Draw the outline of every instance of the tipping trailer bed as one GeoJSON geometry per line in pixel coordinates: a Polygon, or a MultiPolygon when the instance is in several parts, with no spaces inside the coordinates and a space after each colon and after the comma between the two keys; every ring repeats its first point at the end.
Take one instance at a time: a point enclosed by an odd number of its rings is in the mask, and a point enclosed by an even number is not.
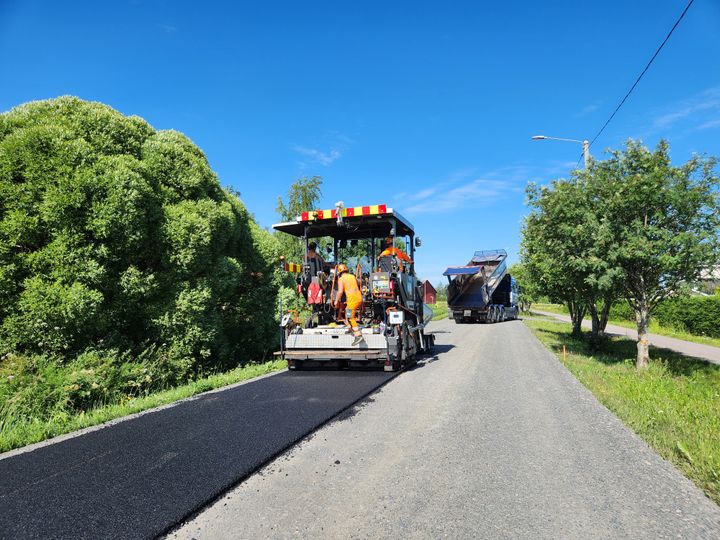
{"type": "Polygon", "coordinates": [[[447,276],[449,281],[448,292],[448,305],[450,316],[457,322],[493,322],[517,317],[516,294],[517,288],[512,278],[507,272],[506,258],[508,254],[503,250],[488,250],[484,251],[476,251],[467,265],[447,268],[443,275],[447,276]]]}

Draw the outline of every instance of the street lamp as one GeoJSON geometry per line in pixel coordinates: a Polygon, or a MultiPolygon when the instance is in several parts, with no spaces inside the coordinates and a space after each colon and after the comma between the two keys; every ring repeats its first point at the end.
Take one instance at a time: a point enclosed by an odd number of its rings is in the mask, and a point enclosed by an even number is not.
{"type": "Polygon", "coordinates": [[[532,136],[532,140],[556,140],[563,141],[574,142],[582,144],[583,148],[584,164],[586,170],[587,170],[590,156],[589,151],[589,142],[587,139],[582,141],[574,139],[564,138],[552,137],[541,135],[532,136]]]}

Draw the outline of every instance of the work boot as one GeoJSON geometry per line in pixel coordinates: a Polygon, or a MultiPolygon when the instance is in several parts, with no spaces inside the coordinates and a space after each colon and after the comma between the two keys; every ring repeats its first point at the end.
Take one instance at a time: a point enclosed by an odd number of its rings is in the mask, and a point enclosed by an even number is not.
{"type": "Polygon", "coordinates": [[[364,337],[363,339],[362,335],[358,335],[360,336],[355,336],[355,337],[352,343],[352,346],[355,346],[360,344],[364,342],[364,337]]]}

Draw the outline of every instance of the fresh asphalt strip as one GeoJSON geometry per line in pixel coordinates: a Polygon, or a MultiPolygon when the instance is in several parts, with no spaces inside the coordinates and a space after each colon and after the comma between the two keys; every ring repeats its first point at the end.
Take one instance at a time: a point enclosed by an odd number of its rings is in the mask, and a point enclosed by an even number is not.
{"type": "Polygon", "coordinates": [[[305,371],[281,373],[226,390],[207,394],[186,402],[0,460],[0,538],[151,538],[162,534],[242,480],[269,460],[388,381],[395,374],[378,371],[305,371]]]}

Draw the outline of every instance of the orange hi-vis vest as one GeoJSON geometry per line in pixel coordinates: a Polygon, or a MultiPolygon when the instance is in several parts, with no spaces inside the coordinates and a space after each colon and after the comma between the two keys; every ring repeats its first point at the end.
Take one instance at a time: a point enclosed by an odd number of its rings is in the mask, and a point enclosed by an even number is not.
{"type": "Polygon", "coordinates": [[[386,256],[390,256],[394,255],[399,259],[403,261],[410,262],[411,260],[408,255],[401,250],[393,246],[392,246],[385,249],[380,255],[380,257],[386,256]]]}
{"type": "Polygon", "coordinates": [[[345,272],[338,278],[342,282],[348,305],[353,304],[358,304],[362,302],[362,296],[356,277],[352,274],[345,272]]]}

